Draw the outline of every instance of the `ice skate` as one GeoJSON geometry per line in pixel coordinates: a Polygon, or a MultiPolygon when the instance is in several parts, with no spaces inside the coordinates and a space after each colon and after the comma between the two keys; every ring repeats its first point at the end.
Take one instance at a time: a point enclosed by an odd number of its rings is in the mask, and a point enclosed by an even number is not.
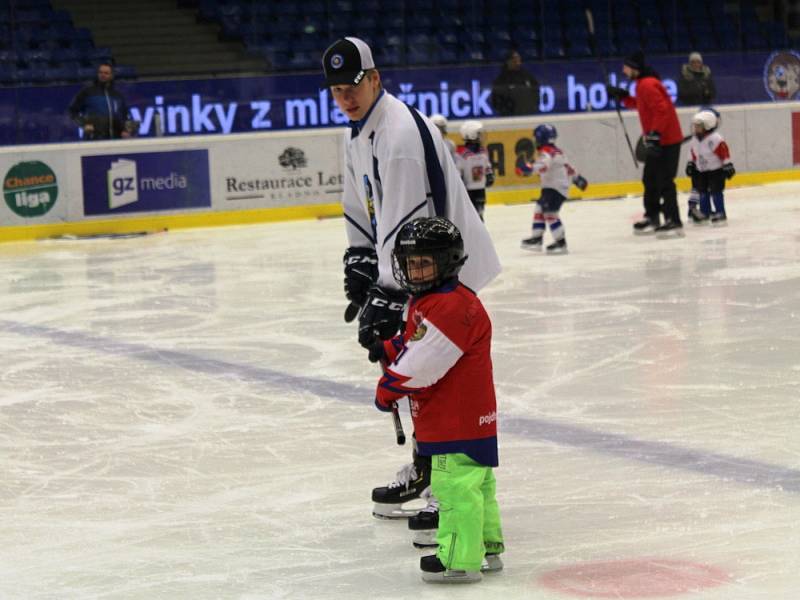
{"type": "Polygon", "coordinates": [[[650,219],[645,218],[633,224],[633,230],[635,235],[649,235],[655,232],[657,225],[653,223],[650,219]]]}
{"type": "Polygon", "coordinates": [[[504,565],[501,558],[498,554],[488,553],[484,556],[484,560],[481,567],[481,572],[485,573],[488,572],[497,572],[503,569],[504,565]]]}
{"type": "Polygon", "coordinates": [[[694,224],[699,225],[705,224],[709,222],[709,217],[705,214],[697,207],[692,207],[689,212],[689,216],[694,224]]]}
{"type": "Polygon", "coordinates": [[[711,215],[710,221],[712,225],[716,227],[725,226],[727,225],[727,218],[725,213],[715,213],[711,215]]]}
{"type": "Polygon", "coordinates": [[[444,566],[436,555],[420,557],[420,567],[422,571],[422,579],[427,582],[432,583],[475,583],[482,581],[482,575],[480,571],[468,571],[448,569],[444,566]]]}
{"type": "Polygon", "coordinates": [[[414,532],[414,536],[412,542],[415,547],[420,548],[429,548],[437,546],[436,535],[438,527],[439,515],[439,505],[438,500],[430,493],[430,486],[423,491],[421,497],[427,500],[427,505],[417,514],[409,518],[408,523],[408,529],[414,532]]]}
{"type": "Polygon", "coordinates": [[[532,237],[524,239],[521,241],[520,245],[522,249],[533,252],[541,252],[543,247],[543,243],[542,236],[532,236],[532,237]]]}
{"type": "Polygon", "coordinates": [[[669,220],[655,229],[656,235],[659,239],[664,239],[680,237],[684,237],[683,228],[682,224],[669,220]]]}
{"type": "Polygon", "coordinates": [[[430,475],[428,469],[420,469],[413,462],[403,466],[396,476],[396,480],[383,487],[374,488],[372,492],[372,499],[374,503],[373,516],[383,519],[398,519],[407,518],[417,515],[420,509],[405,507],[405,504],[419,498],[424,490],[430,485],[430,475]]]}
{"type": "Polygon", "coordinates": [[[547,246],[546,250],[547,254],[565,254],[568,252],[566,240],[562,238],[547,246]]]}

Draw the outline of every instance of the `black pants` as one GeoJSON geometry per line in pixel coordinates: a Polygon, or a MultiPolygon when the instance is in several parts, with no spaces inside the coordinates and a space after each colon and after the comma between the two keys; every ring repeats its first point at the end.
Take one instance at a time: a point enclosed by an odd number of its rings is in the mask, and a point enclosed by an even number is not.
{"type": "Polygon", "coordinates": [[[674,180],[677,174],[681,144],[677,143],[669,146],[662,146],[660,155],[656,157],[648,156],[645,162],[642,180],[644,187],[644,207],[646,216],[652,223],[660,223],[660,213],[663,213],[665,219],[681,224],[677,200],[677,192],[674,180]]]}

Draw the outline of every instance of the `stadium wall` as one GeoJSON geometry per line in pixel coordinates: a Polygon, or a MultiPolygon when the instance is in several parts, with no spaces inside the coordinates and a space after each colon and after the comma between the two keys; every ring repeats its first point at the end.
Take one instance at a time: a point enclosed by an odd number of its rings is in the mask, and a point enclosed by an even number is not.
{"type": "MultiPolygon", "coordinates": [[[[22,146],[0,149],[4,202],[0,203],[0,241],[28,240],[62,236],[83,236],[340,216],[342,128],[259,133],[22,146]]],[[[800,103],[793,103],[730,105],[721,108],[722,130],[730,147],[737,174],[729,185],[749,185],[800,178],[800,103]]],[[[558,130],[558,142],[576,168],[591,182],[583,193],[572,187],[570,198],[602,198],[641,194],[641,167],[635,168],[616,112],[606,111],[548,117],[558,130]]],[[[498,178],[488,197],[489,203],[520,203],[539,197],[537,179],[516,176],[514,168],[518,155],[532,153],[532,130],[542,118],[486,119],[487,144],[498,178]]],[[[623,111],[624,123],[635,145],[640,129],[635,112],[623,111]]],[[[682,128],[688,135],[694,109],[679,109],[682,128]]],[[[680,177],[677,182],[681,190],[688,190],[688,178],[680,177]]],[[[682,150],[681,173],[689,147],[686,143],[682,150]]],[[[451,130],[457,132],[459,121],[451,121],[451,130]]]]}

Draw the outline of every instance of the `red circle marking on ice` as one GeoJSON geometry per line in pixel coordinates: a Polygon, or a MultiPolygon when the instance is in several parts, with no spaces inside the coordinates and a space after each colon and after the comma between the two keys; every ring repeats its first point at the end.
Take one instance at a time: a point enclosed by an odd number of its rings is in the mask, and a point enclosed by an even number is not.
{"type": "Polygon", "coordinates": [[[558,569],[541,575],[538,580],[542,585],[556,591],[577,596],[604,598],[654,598],[698,591],[723,585],[731,580],[730,576],[722,570],[716,567],[686,561],[651,558],[584,563],[558,569]]]}

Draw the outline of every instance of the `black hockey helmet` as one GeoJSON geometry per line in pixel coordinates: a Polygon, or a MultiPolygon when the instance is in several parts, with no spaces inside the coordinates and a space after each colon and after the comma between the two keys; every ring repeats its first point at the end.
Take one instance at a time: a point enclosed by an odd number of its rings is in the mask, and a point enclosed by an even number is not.
{"type": "Polygon", "coordinates": [[[402,226],[396,237],[392,257],[393,276],[402,288],[412,294],[419,294],[440,286],[443,282],[456,276],[467,259],[461,234],[456,226],[447,219],[440,217],[425,217],[415,219],[402,226]],[[432,256],[436,269],[433,279],[422,282],[412,282],[408,272],[408,258],[417,256],[432,256]]]}

